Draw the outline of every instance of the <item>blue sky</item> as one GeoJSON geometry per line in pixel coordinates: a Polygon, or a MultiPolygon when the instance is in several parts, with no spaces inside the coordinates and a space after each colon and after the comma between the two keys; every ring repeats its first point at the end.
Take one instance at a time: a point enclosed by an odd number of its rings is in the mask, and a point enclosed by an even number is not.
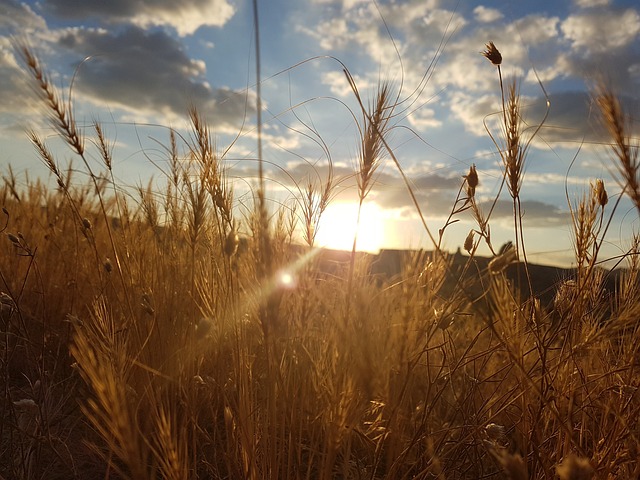
{"type": "MultiPolygon", "coordinates": [[[[596,178],[603,178],[612,199],[620,190],[610,175],[615,169],[602,142],[606,140],[590,107],[589,89],[598,78],[604,78],[617,90],[630,112],[640,112],[640,8],[636,1],[596,0],[534,1],[504,0],[482,2],[437,0],[410,1],[320,0],[260,2],[265,148],[269,194],[274,203],[291,201],[290,190],[324,174],[330,157],[341,185],[325,223],[325,239],[344,236],[344,213],[355,196],[353,174],[357,149],[356,104],[342,73],[343,64],[350,70],[364,99],[372,98],[380,81],[390,81],[400,100],[389,141],[411,180],[432,231],[441,227],[452,205],[462,177],[476,163],[481,181],[477,197],[487,202],[496,194],[501,173],[499,156],[483,124],[495,129],[500,97],[496,69],[478,53],[492,40],[502,52],[504,76],[516,75],[520,82],[526,120],[533,125],[542,118],[546,103],[538,77],[550,99],[550,113],[528,156],[522,193],[527,249],[533,262],[570,264],[571,237],[567,201],[574,202],[596,178]]],[[[255,83],[252,4],[246,0],[118,1],[45,0],[37,2],[0,1],[0,168],[5,175],[9,163],[19,175],[47,176],[23,130],[35,126],[55,146],[51,130],[42,120],[42,111],[27,87],[11,38],[26,38],[48,68],[54,82],[66,92],[75,71],[73,94],[77,119],[81,126],[99,118],[114,143],[115,172],[121,185],[145,184],[152,175],[161,183],[169,126],[187,134],[186,108],[194,103],[210,123],[221,152],[240,134],[224,158],[240,198],[256,177],[255,83]]],[[[368,222],[376,241],[364,248],[429,246],[394,165],[387,158],[380,169],[369,199],[368,222]]],[[[618,255],[628,244],[639,223],[628,202],[622,203],[608,237],[607,255],[618,255]]],[[[491,224],[496,245],[513,239],[510,197],[504,192],[491,224]]],[[[455,251],[473,225],[466,217],[447,231],[445,246],[455,251]]],[[[60,147],[58,159],[63,163],[73,155],[60,147]]]]}

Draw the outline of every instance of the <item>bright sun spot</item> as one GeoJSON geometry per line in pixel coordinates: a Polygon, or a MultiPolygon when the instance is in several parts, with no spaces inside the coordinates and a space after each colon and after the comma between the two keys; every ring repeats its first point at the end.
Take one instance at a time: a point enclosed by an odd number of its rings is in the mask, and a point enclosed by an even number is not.
{"type": "MultiPolygon", "coordinates": [[[[329,205],[321,217],[316,239],[316,245],[323,247],[340,250],[352,250],[354,236],[356,232],[356,227],[358,211],[358,205],[354,203],[335,203],[329,205]]],[[[374,204],[365,203],[361,212],[357,243],[357,250],[376,253],[384,246],[385,232],[385,225],[383,213],[379,207],[374,204]]]]}
{"type": "Polygon", "coordinates": [[[284,288],[292,288],[295,284],[295,280],[292,274],[288,272],[284,271],[281,271],[277,276],[278,281],[280,285],[284,288]]]}

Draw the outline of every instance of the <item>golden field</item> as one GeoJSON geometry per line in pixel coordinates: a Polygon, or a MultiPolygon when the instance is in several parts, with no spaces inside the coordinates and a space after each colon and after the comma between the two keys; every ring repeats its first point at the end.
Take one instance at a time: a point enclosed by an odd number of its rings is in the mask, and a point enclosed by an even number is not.
{"type": "MultiPolygon", "coordinates": [[[[399,275],[373,275],[369,258],[352,251],[346,262],[328,265],[314,245],[317,224],[333,195],[335,178],[302,185],[293,209],[268,210],[262,181],[251,205],[239,205],[208,126],[195,109],[190,110],[191,136],[187,141],[172,133],[167,140],[165,188],[125,191],[113,180],[112,146],[98,122],[79,130],[70,104],[61,97],[30,50],[22,46],[23,60],[41,97],[42,106],[88,182],[60,164],[38,132],[28,132],[55,185],[32,179],[22,183],[8,170],[0,187],[2,246],[0,251],[2,416],[0,423],[0,479],[75,478],[189,479],[193,478],[302,479],[502,478],[537,479],[637,478],[639,474],[640,294],[637,237],[621,260],[612,289],[608,271],[599,268],[599,252],[615,207],[600,179],[571,208],[576,267],[567,278],[559,278],[547,303],[532,286],[532,269],[526,259],[520,204],[523,171],[533,133],[523,130],[517,81],[502,82],[500,52],[490,43],[484,54],[498,72],[503,105],[502,133],[494,139],[504,167],[504,192],[513,200],[515,245],[493,246],[490,233],[491,212],[479,209],[474,192],[483,175],[472,166],[463,176],[447,222],[433,237],[434,251],[406,253],[399,275]],[[471,215],[477,224],[464,243],[464,262],[457,262],[440,247],[445,229],[463,215],[471,215]],[[477,261],[475,253],[481,242],[494,254],[490,262],[477,261]],[[101,163],[88,162],[88,149],[101,163]]],[[[360,205],[365,204],[381,158],[389,159],[404,173],[385,137],[394,106],[389,85],[382,84],[370,106],[360,100],[354,80],[348,77],[362,108],[356,175],[360,205]]],[[[604,87],[594,93],[610,135],[620,188],[640,213],[638,149],[630,140],[628,118],[614,94],[604,87]]]]}

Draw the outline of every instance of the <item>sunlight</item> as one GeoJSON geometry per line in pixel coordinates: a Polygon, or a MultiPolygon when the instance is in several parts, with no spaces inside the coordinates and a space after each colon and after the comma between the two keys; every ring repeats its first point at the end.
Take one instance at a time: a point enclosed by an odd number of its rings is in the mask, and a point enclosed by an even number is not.
{"type": "MultiPolygon", "coordinates": [[[[316,244],[322,247],[341,250],[351,250],[356,229],[358,207],[357,203],[336,203],[330,205],[323,214],[319,226],[316,238],[316,244]]],[[[357,250],[376,253],[383,247],[385,238],[385,221],[381,210],[377,205],[370,203],[364,203],[362,210],[358,235],[357,250]]]]}
{"type": "Polygon", "coordinates": [[[281,288],[288,289],[292,289],[296,286],[296,281],[294,275],[288,271],[281,271],[276,274],[276,279],[277,283],[281,288]]]}

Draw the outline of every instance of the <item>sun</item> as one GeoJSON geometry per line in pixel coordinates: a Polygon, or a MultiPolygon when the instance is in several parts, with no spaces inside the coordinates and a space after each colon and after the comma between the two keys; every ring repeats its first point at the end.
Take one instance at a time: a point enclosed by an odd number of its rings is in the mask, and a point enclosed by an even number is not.
{"type": "MultiPolygon", "coordinates": [[[[339,250],[351,250],[356,230],[358,207],[357,203],[335,203],[329,205],[321,217],[316,237],[316,245],[327,248],[339,250]]],[[[357,250],[376,253],[384,246],[385,236],[385,221],[383,213],[377,205],[370,203],[362,206],[357,242],[357,250]]]]}

